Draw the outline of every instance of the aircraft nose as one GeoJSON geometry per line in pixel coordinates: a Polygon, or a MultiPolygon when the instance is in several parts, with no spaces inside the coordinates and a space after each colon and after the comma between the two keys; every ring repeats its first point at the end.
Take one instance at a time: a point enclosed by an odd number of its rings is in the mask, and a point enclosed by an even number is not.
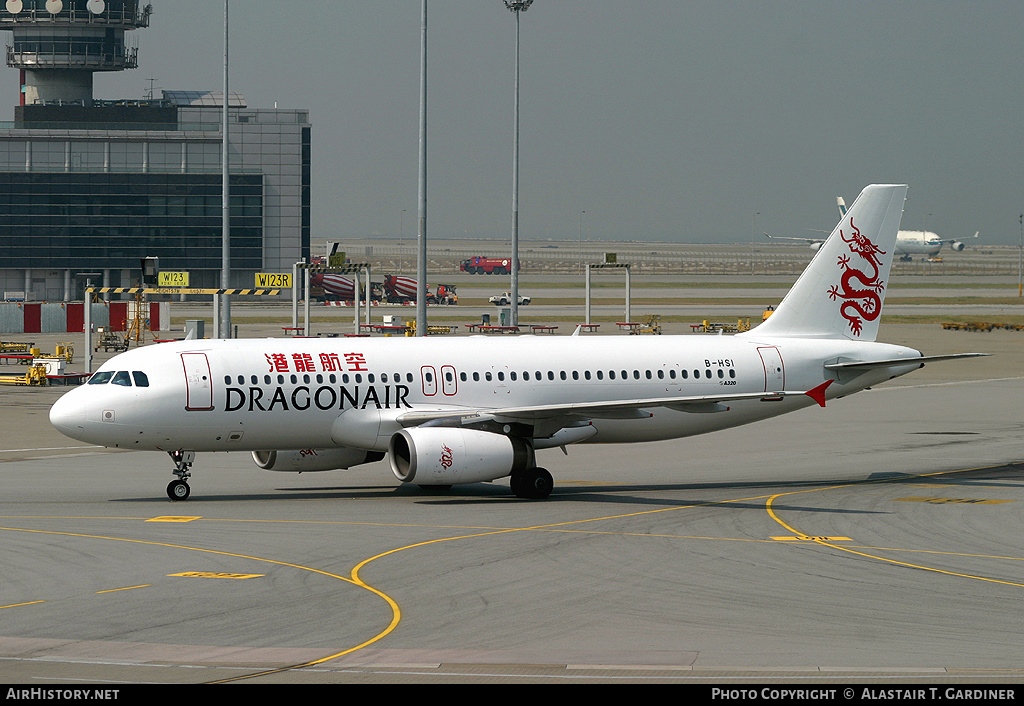
{"type": "Polygon", "coordinates": [[[86,416],[86,407],[84,399],[72,391],[58,399],[51,408],[49,418],[52,426],[66,436],[80,440],[83,433],[86,416]]]}

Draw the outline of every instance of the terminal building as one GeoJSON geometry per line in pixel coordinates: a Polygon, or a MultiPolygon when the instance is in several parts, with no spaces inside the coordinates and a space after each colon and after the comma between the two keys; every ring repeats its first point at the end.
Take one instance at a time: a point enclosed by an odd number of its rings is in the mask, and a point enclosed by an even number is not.
{"type": "MultiPolygon", "coordinates": [[[[129,287],[140,283],[140,259],[158,256],[161,270],[190,272],[190,287],[220,287],[222,239],[222,91],[167,91],[139,100],[96,100],[92,90],[94,72],[136,68],[138,51],[125,40],[132,32],[149,26],[153,8],[133,0],[8,0],[0,10],[0,28],[14,35],[7,47],[7,65],[21,72],[21,96],[11,122],[0,122],[0,290],[35,300],[68,301],[81,299],[87,272],[95,286],[129,287]]],[[[231,287],[250,288],[255,272],[291,272],[293,263],[310,256],[310,126],[307,110],[249,108],[240,94],[228,95],[229,121],[231,287]]]]}

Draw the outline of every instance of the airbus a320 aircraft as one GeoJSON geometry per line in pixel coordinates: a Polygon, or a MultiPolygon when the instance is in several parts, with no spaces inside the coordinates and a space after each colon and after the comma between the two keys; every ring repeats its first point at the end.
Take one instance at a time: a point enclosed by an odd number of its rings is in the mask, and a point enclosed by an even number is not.
{"type": "Polygon", "coordinates": [[[187,498],[195,452],[250,451],[260,469],[297,472],[345,469],[387,457],[398,480],[429,487],[510,479],[511,490],[521,498],[547,498],[553,487],[552,475],[537,465],[535,451],[578,443],[623,443],[670,439],[714,431],[772,417],[846,395],[922,367],[924,362],[973,355],[925,356],[910,348],[874,342],[906,192],[905,185],[872,185],[864,190],[771,317],[753,330],[733,336],[585,337],[580,336],[452,339],[410,338],[185,340],[137,349],[110,358],[86,384],[62,396],[50,410],[51,423],[68,437],[108,447],[167,451],[175,464],[167,495],[178,501],[187,498]]]}

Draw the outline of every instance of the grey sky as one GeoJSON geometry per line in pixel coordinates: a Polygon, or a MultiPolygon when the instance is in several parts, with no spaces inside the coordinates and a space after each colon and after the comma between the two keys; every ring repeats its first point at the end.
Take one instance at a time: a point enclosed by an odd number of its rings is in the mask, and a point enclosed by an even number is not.
{"type": "MultiPolygon", "coordinates": [[[[577,239],[581,227],[586,238],[696,242],[747,241],[762,234],[812,236],[806,229],[830,229],[838,219],[835,196],[852,200],[867,182],[907,182],[911,187],[902,227],[931,229],[948,238],[980,231],[984,243],[1017,244],[1024,205],[1024,6],[1018,1],[850,1],[538,0],[521,18],[522,44],[520,237],[524,240],[577,239]]],[[[234,0],[232,7],[232,89],[244,94],[252,107],[308,107],[313,125],[313,240],[379,235],[412,237],[416,233],[420,1],[410,0],[234,0]]],[[[510,235],[514,19],[501,0],[429,0],[428,236],[508,239],[510,235]]],[[[157,89],[220,90],[223,4],[218,0],[154,0],[152,27],[133,33],[140,48],[140,69],[97,78],[98,98],[141,97],[153,77],[157,89]]],[[[0,68],[0,94],[11,97],[2,119],[11,119],[17,96],[17,71],[0,68]]]]}

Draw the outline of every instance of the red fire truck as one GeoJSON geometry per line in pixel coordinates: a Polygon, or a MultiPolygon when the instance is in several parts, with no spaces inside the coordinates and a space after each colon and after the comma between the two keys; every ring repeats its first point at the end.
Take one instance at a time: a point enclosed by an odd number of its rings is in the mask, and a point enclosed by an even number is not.
{"type": "Polygon", "coordinates": [[[472,274],[509,274],[511,271],[511,258],[491,258],[480,256],[475,256],[461,262],[460,269],[465,272],[472,274]]]}

